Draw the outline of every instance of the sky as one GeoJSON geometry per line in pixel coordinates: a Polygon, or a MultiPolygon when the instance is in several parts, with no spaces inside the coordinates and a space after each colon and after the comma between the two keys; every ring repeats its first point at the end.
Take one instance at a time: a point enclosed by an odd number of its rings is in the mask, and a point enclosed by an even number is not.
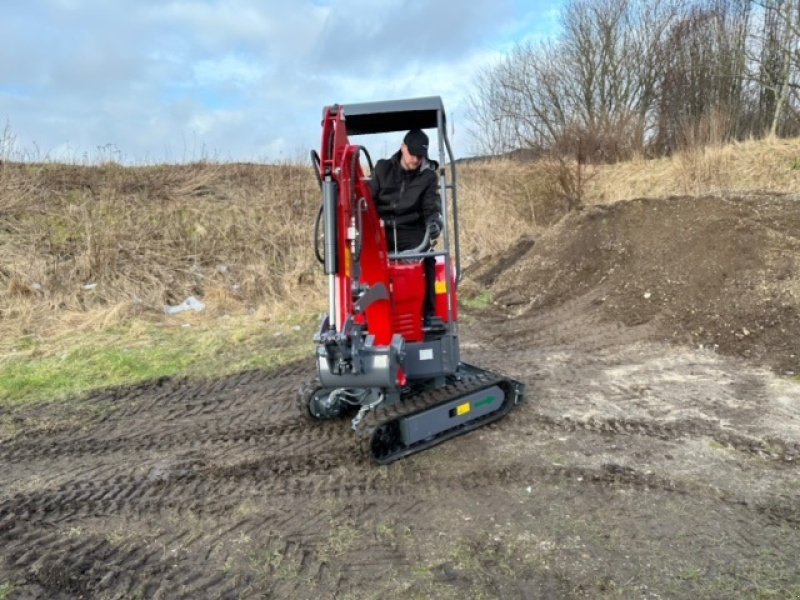
{"type": "MultiPolygon", "coordinates": [[[[561,0],[335,0],[5,0],[0,21],[4,51],[0,54],[0,158],[94,163],[112,161],[128,164],[176,163],[201,160],[263,162],[304,161],[310,149],[319,147],[321,113],[325,105],[441,95],[447,112],[451,142],[458,157],[475,152],[469,131],[468,102],[478,70],[499,61],[516,43],[556,36],[561,0]]],[[[375,158],[394,151],[403,137],[399,134],[370,141],[359,137],[375,158]]]]}

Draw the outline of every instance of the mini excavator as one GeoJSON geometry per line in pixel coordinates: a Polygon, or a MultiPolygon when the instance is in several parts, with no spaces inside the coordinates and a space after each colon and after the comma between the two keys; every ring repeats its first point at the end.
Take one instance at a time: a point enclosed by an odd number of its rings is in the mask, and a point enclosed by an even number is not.
{"type": "Polygon", "coordinates": [[[315,253],[327,276],[329,308],[315,337],[318,375],[299,390],[300,408],[314,419],[352,418],[352,426],[364,453],[380,464],[387,464],[500,419],[524,399],[524,384],[508,377],[462,362],[459,354],[457,285],[461,277],[456,170],[447,133],[444,107],[440,96],[331,106],[323,108],[321,152],[311,151],[312,162],[320,184],[322,200],[315,227],[315,253]],[[384,225],[373,201],[369,178],[362,169],[363,160],[372,172],[373,163],[365,147],[349,143],[349,136],[437,128],[439,161],[436,166],[442,209],[443,230],[435,244],[428,230],[419,248],[395,253],[388,247],[384,225]],[[436,318],[431,326],[424,318],[425,297],[430,284],[435,292],[436,318]],[[423,260],[435,260],[435,282],[427,281],[423,260]],[[445,148],[449,159],[449,177],[445,162],[445,148]]]}

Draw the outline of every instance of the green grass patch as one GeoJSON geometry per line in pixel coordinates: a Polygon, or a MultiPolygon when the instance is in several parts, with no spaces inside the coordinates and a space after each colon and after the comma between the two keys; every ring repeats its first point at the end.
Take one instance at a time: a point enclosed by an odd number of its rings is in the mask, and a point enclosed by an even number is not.
{"type": "Polygon", "coordinates": [[[10,407],[33,403],[63,400],[103,388],[134,384],[167,376],[190,376],[214,378],[245,370],[275,367],[313,354],[312,334],[315,326],[309,318],[296,318],[277,326],[270,326],[253,318],[239,317],[203,323],[166,326],[162,323],[137,322],[100,332],[69,335],[59,339],[32,344],[26,340],[13,352],[0,359],[0,405],[10,407]]]}
{"type": "Polygon", "coordinates": [[[10,600],[11,595],[14,591],[14,586],[9,583],[0,583],[0,600],[10,600]]]}
{"type": "Polygon", "coordinates": [[[477,296],[471,297],[464,297],[460,298],[461,304],[468,308],[473,309],[482,310],[488,308],[492,305],[494,300],[490,290],[483,290],[477,296]]]}

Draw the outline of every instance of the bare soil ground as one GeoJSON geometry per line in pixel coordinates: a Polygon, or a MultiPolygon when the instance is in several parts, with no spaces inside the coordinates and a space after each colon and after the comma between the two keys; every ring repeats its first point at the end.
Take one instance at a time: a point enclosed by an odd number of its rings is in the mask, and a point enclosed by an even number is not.
{"type": "Polygon", "coordinates": [[[800,198],[773,195],[638,200],[574,213],[537,240],[523,240],[507,254],[473,267],[464,292],[491,289],[497,305],[482,312],[468,311],[462,331],[464,359],[515,375],[528,383],[528,401],[502,421],[385,468],[360,459],[346,421],[309,424],[293,404],[297,388],[312,372],[311,360],[273,372],[247,372],[219,381],[162,380],[134,388],[110,390],[70,405],[2,414],[10,432],[0,439],[0,579],[14,585],[11,598],[800,598],[800,471],[800,384],[790,375],[800,371],[799,258],[800,198]]]}

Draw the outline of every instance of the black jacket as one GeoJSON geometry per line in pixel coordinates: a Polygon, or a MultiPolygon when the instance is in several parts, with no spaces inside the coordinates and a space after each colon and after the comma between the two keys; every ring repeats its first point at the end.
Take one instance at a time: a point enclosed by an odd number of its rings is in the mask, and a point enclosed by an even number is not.
{"type": "Polygon", "coordinates": [[[412,171],[405,171],[401,165],[401,152],[399,151],[388,159],[379,160],[375,166],[371,184],[373,198],[380,215],[384,220],[390,239],[390,248],[393,244],[392,233],[396,227],[398,234],[398,242],[400,246],[408,245],[400,242],[404,238],[410,243],[423,237],[427,220],[441,212],[441,203],[438,188],[438,178],[436,172],[438,163],[425,159],[419,169],[412,171]]]}

